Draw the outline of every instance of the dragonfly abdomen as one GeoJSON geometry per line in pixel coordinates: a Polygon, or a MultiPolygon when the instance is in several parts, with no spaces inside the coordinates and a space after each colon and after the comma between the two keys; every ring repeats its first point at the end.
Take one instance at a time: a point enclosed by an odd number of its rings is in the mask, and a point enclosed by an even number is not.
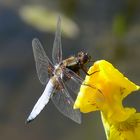
{"type": "Polygon", "coordinates": [[[28,123],[35,119],[38,115],[43,109],[45,106],[49,101],[49,100],[54,88],[54,86],[51,79],[50,79],[46,86],[46,87],[43,93],[39,99],[38,100],[34,107],[27,120],[27,124],[28,123]]]}

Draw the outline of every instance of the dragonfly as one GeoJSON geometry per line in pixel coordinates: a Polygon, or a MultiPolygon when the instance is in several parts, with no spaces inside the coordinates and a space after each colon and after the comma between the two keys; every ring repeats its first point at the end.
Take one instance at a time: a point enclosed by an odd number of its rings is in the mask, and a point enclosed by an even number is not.
{"type": "Polygon", "coordinates": [[[79,70],[82,69],[86,74],[86,69],[85,64],[90,61],[90,57],[87,53],[81,52],[78,53],[77,56],[72,56],[64,60],[62,59],[62,55],[61,34],[61,19],[59,16],[57,23],[54,42],[53,44],[52,57],[52,61],[50,61],[50,60],[46,54],[40,41],[36,38],[33,39],[32,44],[34,57],[35,59],[37,74],[40,81],[43,85],[46,85],[45,89],[41,96],[36,103],[27,119],[27,123],[28,123],[35,119],[40,113],[47,104],[49,102],[50,98],[54,104],[59,111],[65,116],[80,124],[81,122],[81,114],[79,110],[74,110],[73,107],[74,101],[71,95],[70,94],[76,93],[77,89],[79,89],[80,85],[82,84],[83,80],[79,75],[79,70]]]}

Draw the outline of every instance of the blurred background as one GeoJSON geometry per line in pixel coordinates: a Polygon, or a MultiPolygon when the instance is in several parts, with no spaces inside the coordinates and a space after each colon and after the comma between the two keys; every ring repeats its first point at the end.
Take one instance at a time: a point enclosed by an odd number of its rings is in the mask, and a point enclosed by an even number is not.
{"type": "MultiPolygon", "coordinates": [[[[92,56],[93,60],[105,59],[109,61],[131,80],[140,85],[140,6],[140,0],[86,0],[39,0],[1,0],[0,3],[0,139],[3,140],[48,140],[105,140],[105,136],[99,112],[95,112],[87,114],[83,114],[83,121],[80,126],[62,115],[50,101],[49,103],[34,122],[28,125],[24,123],[37,100],[42,93],[45,87],[40,83],[36,73],[35,64],[33,55],[31,42],[34,37],[39,38],[45,49],[47,54],[51,59],[51,53],[54,37],[55,28],[58,15],[61,15],[62,21],[62,35],[63,57],[64,58],[68,57],[82,50],[87,51],[92,56]]],[[[140,110],[139,104],[140,96],[138,91],[137,94],[132,94],[123,102],[127,106],[135,106],[139,112],[140,110]]]]}

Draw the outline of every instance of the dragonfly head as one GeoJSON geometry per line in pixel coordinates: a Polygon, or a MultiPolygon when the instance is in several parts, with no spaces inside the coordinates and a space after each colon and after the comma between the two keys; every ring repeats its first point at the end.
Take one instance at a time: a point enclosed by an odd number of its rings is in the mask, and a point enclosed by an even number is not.
{"type": "Polygon", "coordinates": [[[81,64],[85,64],[89,62],[90,62],[91,58],[92,57],[87,54],[89,53],[82,52],[82,51],[78,53],[78,59],[80,63],[81,64]]]}

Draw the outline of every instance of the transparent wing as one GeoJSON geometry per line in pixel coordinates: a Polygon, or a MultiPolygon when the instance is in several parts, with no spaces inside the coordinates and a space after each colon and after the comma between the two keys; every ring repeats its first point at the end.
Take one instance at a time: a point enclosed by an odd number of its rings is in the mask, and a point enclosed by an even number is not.
{"type": "Polygon", "coordinates": [[[81,114],[79,110],[74,110],[73,108],[74,102],[72,98],[69,94],[67,89],[64,84],[62,80],[60,78],[59,83],[61,83],[61,85],[62,89],[60,90],[56,90],[52,97],[51,98],[56,107],[62,114],[76,122],[80,124],[81,122],[81,114]]]}
{"type": "Polygon", "coordinates": [[[55,70],[54,69],[54,68],[51,62],[47,56],[40,42],[37,38],[34,38],[32,42],[33,51],[36,64],[36,68],[39,79],[42,84],[46,84],[48,80],[48,79],[51,75],[51,71],[55,70]]]}
{"type": "Polygon", "coordinates": [[[77,95],[79,91],[81,84],[82,86],[83,80],[81,77],[71,70],[67,68],[66,68],[64,72],[64,77],[66,77],[65,84],[70,93],[73,93],[71,94],[75,93],[75,95],[77,95]]]}
{"type": "Polygon", "coordinates": [[[53,47],[52,56],[53,64],[59,64],[62,60],[62,53],[61,38],[61,19],[62,18],[58,17],[57,26],[55,36],[53,47]]]}

